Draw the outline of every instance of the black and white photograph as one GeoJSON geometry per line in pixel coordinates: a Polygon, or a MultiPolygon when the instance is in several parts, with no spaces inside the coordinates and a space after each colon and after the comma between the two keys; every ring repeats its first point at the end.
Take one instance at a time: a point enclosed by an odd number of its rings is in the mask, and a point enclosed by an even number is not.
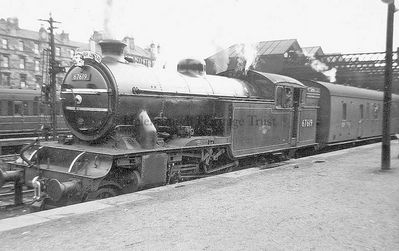
{"type": "Polygon", "coordinates": [[[399,250],[399,28],[399,0],[299,0],[283,1],[261,0],[67,0],[0,0],[0,250],[301,250],[399,250]]]}

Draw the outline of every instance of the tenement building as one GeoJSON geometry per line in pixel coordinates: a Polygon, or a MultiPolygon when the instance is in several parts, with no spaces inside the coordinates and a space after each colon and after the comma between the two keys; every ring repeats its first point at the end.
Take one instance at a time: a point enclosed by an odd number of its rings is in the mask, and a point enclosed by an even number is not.
{"type": "MultiPolygon", "coordinates": [[[[124,51],[125,57],[129,59],[129,61],[140,64],[142,64],[148,67],[154,67],[156,60],[160,53],[160,45],[156,46],[153,42],[145,49],[135,44],[134,38],[126,36],[121,41],[126,44],[124,51]]],[[[92,35],[89,40],[90,48],[91,51],[101,54],[101,50],[98,43],[102,40],[104,40],[108,37],[102,32],[94,31],[92,35]]]]}
{"type": "MultiPolygon", "coordinates": [[[[37,89],[47,77],[48,65],[48,53],[49,43],[49,33],[43,26],[37,31],[29,30],[20,28],[18,22],[18,18],[8,18],[0,20],[0,88],[24,88],[37,89]]],[[[59,61],[61,66],[70,66],[72,57],[77,49],[83,47],[87,47],[86,44],[69,40],[69,33],[63,32],[55,35],[55,44],[56,60],[59,61]]],[[[63,74],[57,74],[57,81],[58,85],[62,80],[63,74]]]]}

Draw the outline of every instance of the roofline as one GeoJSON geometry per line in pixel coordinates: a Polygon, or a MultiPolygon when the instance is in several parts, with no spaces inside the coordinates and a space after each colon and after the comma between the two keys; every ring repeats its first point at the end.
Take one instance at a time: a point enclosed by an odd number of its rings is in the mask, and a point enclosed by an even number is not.
{"type": "MultiPolygon", "coordinates": [[[[250,43],[236,43],[215,53],[210,56],[209,56],[205,59],[204,60],[208,59],[218,54],[223,51],[225,51],[235,46],[242,44],[258,44],[262,42],[271,42],[282,41],[293,40],[298,43],[299,46],[298,40],[293,38],[294,39],[279,39],[271,40],[261,41],[250,43]]],[[[301,48],[303,47],[298,46],[301,48]]]]}

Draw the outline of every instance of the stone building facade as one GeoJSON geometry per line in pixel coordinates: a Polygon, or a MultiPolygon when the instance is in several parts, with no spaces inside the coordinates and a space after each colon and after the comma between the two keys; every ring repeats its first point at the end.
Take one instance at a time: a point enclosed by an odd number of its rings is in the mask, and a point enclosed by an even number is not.
{"type": "MultiPolygon", "coordinates": [[[[144,49],[136,45],[133,37],[126,36],[122,40],[126,45],[124,51],[125,57],[129,58],[129,61],[137,63],[142,64],[148,67],[154,67],[156,59],[160,52],[160,45],[156,46],[153,42],[148,47],[144,49]]],[[[89,49],[94,52],[101,54],[101,50],[98,44],[99,41],[106,39],[106,37],[103,33],[95,30],[89,40],[90,47],[89,49]]]]}
{"type": "MultiPolygon", "coordinates": [[[[49,81],[46,73],[48,70],[48,61],[46,57],[46,52],[49,47],[49,32],[42,26],[38,31],[34,31],[20,28],[18,22],[18,18],[7,18],[7,20],[0,18],[0,88],[38,89],[43,82],[46,83],[49,81]]],[[[63,66],[68,67],[71,63],[71,59],[76,51],[80,48],[87,47],[87,44],[71,41],[68,33],[63,32],[55,35],[56,59],[63,66]]],[[[63,73],[57,75],[57,84],[61,83],[63,78],[63,73]]]]}

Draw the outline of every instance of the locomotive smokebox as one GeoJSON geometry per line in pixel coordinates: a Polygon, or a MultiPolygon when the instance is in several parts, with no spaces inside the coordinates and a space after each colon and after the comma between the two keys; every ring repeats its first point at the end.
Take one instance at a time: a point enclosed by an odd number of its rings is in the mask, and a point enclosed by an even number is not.
{"type": "Polygon", "coordinates": [[[108,39],[107,40],[103,40],[99,42],[99,46],[100,45],[103,57],[107,57],[115,59],[119,61],[124,61],[124,52],[123,54],[124,49],[126,46],[126,44],[118,40],[114,40],[108,39]]]}

